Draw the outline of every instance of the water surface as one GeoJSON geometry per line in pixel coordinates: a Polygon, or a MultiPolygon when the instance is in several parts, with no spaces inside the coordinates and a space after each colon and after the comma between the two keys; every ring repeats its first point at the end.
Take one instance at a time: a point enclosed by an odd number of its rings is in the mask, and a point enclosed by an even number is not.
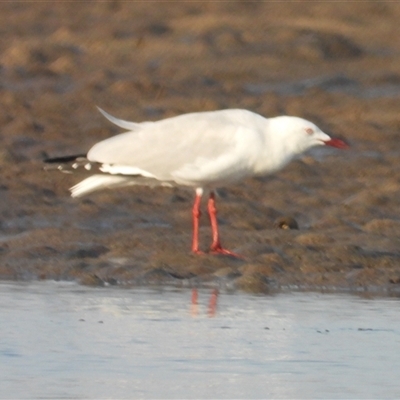
{"type": "Polygon", "coordinates": [[[76,399],[121,398],[398,398],[400,391],[400,315],[398,299],[388,298],[365,299],[353,296],[311,293],[280,294],[272,296],[221,293],[216,299],[211,290],[199,290],[197,305],[192,304],[191,290],[154,289],[88,288],[69,283],[40,282],[26,284],[0,283],[0,398],[72,398],[76,399]]]}

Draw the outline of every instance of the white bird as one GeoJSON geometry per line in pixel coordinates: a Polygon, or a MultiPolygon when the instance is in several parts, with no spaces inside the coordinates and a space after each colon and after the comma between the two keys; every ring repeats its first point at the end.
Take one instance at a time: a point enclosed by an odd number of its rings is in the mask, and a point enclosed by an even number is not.
{"type": "Polygon", "coordinates": [[[212,230],[211,252],[229,255],[236,255],[221,246],[216,215],[215,189],[252,176],[261,176],[273,173],[284,167],[296,156],[315,146],[326,145],[339,148],[348,148],[346,143],[323,132],[313,123],[302,118],[287,116],[268,118],[243,109],[230,109],[217,111],[190,113],[153,122],[136,123],[115,118],[99,108],[100,112],[111,122],[129,131],[96,143],[85,156],[72,156],[49,159],[45,162],[60,164],[56,168],[69,173],[66,164],[72,164],[72,170],[82,166],[91,171],[97,166],[95,173],[71,188],[72,197],[78,197],[102,189],[133,185],[166,186],[183,186],[195,188],[196,195],[192,211],[193,227],[192,251],[200,254],[198,238],[200,211],[200,202],[204,191],[209,192],[208,209],[212,230]]]}

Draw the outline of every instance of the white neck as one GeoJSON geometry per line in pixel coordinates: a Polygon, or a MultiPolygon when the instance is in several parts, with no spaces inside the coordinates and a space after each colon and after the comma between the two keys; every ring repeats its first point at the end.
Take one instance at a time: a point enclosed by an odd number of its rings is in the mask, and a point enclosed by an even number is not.
{"type": "Polygon", "coordinates": [[[267,120],[264,132],[264,145],[259,158],[256,163],[255,168],[257,174],[262,175],[267,172],[272,173],[282,168],[287,164],[298,154],[302,152],[302,150],[297,148],[294,142],[289,139],[285,140],[282,140],[286,133],[285,131],[281,129],[280,122],[281,117],[277,117],[275,118],[271,118],[267,120]]]}

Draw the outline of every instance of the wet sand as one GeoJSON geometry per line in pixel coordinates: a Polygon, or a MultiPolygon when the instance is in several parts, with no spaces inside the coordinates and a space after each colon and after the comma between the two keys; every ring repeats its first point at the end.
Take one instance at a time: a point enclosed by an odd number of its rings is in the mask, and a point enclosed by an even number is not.
{"type": "MultiPolygon", "coordinates": [[[[70,279],[86,284],[213,286],[259,292],[285,288],[292,289],[367,290],[398,293],[400,289],[400,169],[399,165],[400,91],[400,6],[395,3],[242,3],[131,3],[114,1],[92,4],[0,3],[1,34],[0,71],[1,175],[0,278],[12,280],[47,279],[70,279]],[[190,255],[192,191],[177,189],[140,187],[95,193],[83,199],[70,199],[68,189],[81,179],[77,176],[42,171],[42,158],[86,152],[95,142],[121,132],[97,113],[96,104],[119,118],[137,121],[154,120],[189,112],[243,107],[266,116],[286,114],[308,118],[328,132],[348,140],[351,150],[319,149],[305,155],[275,175],[247,181],[221,189],[218,203],[223,245],[245,257],[241,261],[224,256],[190,255]],[[293,217],[300,229],[280,229],[280,220],[293,217]]],[[[211,239],[207,218],[203,216],[200,244],[205,251],[211,239]]]]}

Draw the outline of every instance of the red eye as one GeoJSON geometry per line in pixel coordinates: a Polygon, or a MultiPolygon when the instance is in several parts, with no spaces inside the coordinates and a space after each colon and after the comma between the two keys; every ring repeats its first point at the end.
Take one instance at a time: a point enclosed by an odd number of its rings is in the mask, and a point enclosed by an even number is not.
{"type": "Polygon", "coordinates": [[[307,134],[312,135],[314,132],[315,131],[311,128],[306,128],[305,130],[307,134]]]}

